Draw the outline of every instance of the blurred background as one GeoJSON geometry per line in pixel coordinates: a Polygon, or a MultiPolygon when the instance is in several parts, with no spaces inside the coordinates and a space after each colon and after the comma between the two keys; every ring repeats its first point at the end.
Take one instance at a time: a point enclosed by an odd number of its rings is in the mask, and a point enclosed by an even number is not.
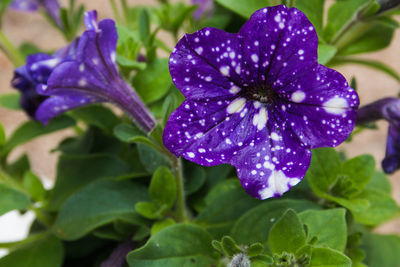
{"type": "MultiPolygon", "coordinates": [[[[65,41],[59,32],[50,26],[44,18],[38,13],[24,13],[9,9],[3,19],[3,31],[16,46],[27,40],[46,51],[53,51],[65,45],[65,41]]],[[[32,170],[44,181],[44,185],[51,188],[55,174],[56,154],[50,152],[64,137],[69,135],[73,132],[67,130],[37,139],[15,150],[10,156],[10,160],[14,159],[23,153],[27,153],[31,160],[32,170]]],[[[350,81],[352,77],[357,77],[358,90],[362,105],[383,97],[398,95],[400,87],[397,81],[382,73],[358,65],[336,68],[350,81]]],[[[355,137],[352,143],[346,143],[339,146],[339,150],[344,150],[350,158],[365,153],[373,154],[376,160],[377,167],[380,168],[380,163],[384,156],[385,151],[387,128],[386,122],[378,122],[379,130],[364,131],[355,137]]],[[[0,242],[18,240],[25,236],[29,222],[33,219],[33,215],[27,213],[22,219],[17,212],[12,212],[0,218],[0,242]]],[[[400,32],[396,31],[394,39],[389,47],[379,52],[371,53],[361,58],[378,59],[400,72],[400,32]]],[[[7,135],[11,134],[17,126],[27,118],[23,112],[6,110],[0,107],[0,120],[6,131],[7,135]]],[[[14,92],[10,86],[10,82],[13,76],[13,66],[4,55],[0,52],[0,94],[14,92]]],[[[77,4],[82,3],[86,6],[86,10],[97,9],[100,19],[114,16],[108,0],[77,0],[77,4]]],[[[376,230],[381,233],[400,233],[400,219],[385,224],[376,230]]],[[[393,196],[400,205],[400,170],[398,172],[390,176],[393,186],[393,196]]],[[[156,4],[157,0],[130,0],[129,5],[147,5],[156,4]]],[[[175,44],[166,33],[162,38],[172,48],[175,44]]],[[[60,1],[62,5],[66,5],[68,1],[60,1]]]]}

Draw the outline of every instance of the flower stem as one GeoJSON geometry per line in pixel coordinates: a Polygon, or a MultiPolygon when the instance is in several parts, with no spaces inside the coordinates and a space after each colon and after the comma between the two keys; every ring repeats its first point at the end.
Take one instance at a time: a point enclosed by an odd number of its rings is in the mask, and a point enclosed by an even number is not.
{"type": "Polygon", "coordinates": [[[24,64],[24,58],[18,50],[9,40],[5,35],[1,29],[0,30],[0,47],[4,52],[5,54],[9,59],[15,67],[16,67],[20,66],[24,64]]]}
{"type": "Polygon", "coordinates": [[[186,206],[184,190],[184,181],[182,169],[182,165],[181,158],[177,158],[173,155],[171,154],[173,162],[173,171],[176,179],[177,189],[176,214],[178,220],[182,222],[190,221],[189,220],[189,216],[188,211],[186,206]]]}

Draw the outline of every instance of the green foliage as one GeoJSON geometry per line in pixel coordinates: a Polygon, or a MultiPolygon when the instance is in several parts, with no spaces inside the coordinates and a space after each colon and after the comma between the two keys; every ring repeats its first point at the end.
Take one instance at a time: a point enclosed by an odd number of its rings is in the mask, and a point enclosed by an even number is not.
{"type": "Polygon", "coordinates": [[[114,177],[129,173],[130,167],[124,162],[115,156],[109,155],[60,155],[57,169],[56,182],[50,198],[49,209],[56,210],[60,208],[61,206],[69,196],[91,182],[103,177],[114,177]]]}
{"type": "Polygon", "coordinates": [[[5,184],[1,182],[0,183],[0,216],[12,210],[19,209],[17,210],[22,210],[27,208],[27,207],[30,203],[29,197],[24,193],[5,184]]]}
{"type": "Polygon", "coordinates": [[[32,199],[36,201],[40,201],[44,199],[46,191],[45,190],[41,181],[35,174],[30,171],[27,171],[24,176],[23,179],[23,185],[24,189],[28,192],[32,199]]]}
{"type": "Polygon", "coordinates": [[[303,226],[299,218],[293,210],[289,208],[283,215],[271,228],[269,235],[269,246],[272,253],[282,254],[284,252],[294,253],[305,244],[306,240],[306,234],[304,230],[303,226]]]}
{"type": "Polygon", "coordinates": [[[81,190],[70,196],[61,209],[55,222],[53,228],[59,237],[65,240],[75,240],[84,236],[94,229],[107,224],[127,214],[132,214],[135,212],[134,207],[135,203],[147,199],[147,194],[146,189],[139,185],[129,181],[118,181],[107,179],[101,179],[86,186],[81,190]]]}
{"type": "Polygon", "coordinates": [[[146,65],[145,69],[138,71],[133,80],[133,86],[145,103],[151,103],[156,101],[163,97],[167,93],[171,86],[172,82],[168,67],[168,59],[158,59],[146,65]]]}
{"type": "Polygon", "coordinates": [[[309,242],[314,238],[316,238],[316,242],[312,245],[320,247],[328,247],[334,249],[343,253],[346,246],[347,240],[347,228],[344,209],[331,209],[329,210],[307,210],[299,213],[299,217],[303,223],[307,226],[307,242],[309,242]]]}
{"type": "Polygon", "coordinates": [[[140,202],[136,204],[135,208],[138,213],[145,217],[149,219],[161,219],[173,206],[175,202],[177,189],[175,178],[169,169],[165,166],[161,166],[153,174],[149,188],[149,193],[151,202],[140,202]]]}
{"type": "Polygon", "coordinates": [[[400,247],[400,237],[393,235],[381,235],[369,233],[364,235],[363,242],[362,246],[366,253],[366,257],[365,262],[368,266],[373,267],[389,267],[398,265],[400,261],[400,253],[399,255],[400,247]]]}
{"type": "Polygon", "coordinates": [[[352,266],[352,263],[350,258],[339,252],[329,248],[315,248],[312,250],[311,261],[310,265],[313,267],[348,267],[352,266]]]}
{"type": "Polygon", "coordinates": [[[365,187],[375,174],[375,164],[373,159],[369,156],[360,156],[349,160],[343,163],[341,162],[337,153],[333,149],[325,148],[314,150],[310,168],[307,174],[308,181],[314,192],[320,197],[338,204],[350,210],[356,221],[368,225],[377,225],[393,217],[398,211],[397,205],[388,192],[378,188],[365,187]]]}
{"type": "Polygon", "coordinates": [[[27,266],[34,267],[61,267],[63,262],[64,253],[63,246],[60,240],[55,236],[48,233],[44,233],[39,235],[29,242],[23,243],[19,245],[12,249],[10,253],[4,257],[0,259],[0,267],[20,266],[21,267],[27,266]]]}
{"type": "Polygon", "coordinates": [[[255,11],[268,6],[273,6],[281,3],[279,2],[281,1],[271,0],[249,0],[245,1],[227,0],[216,0],[216,2],[238,14],[245,18],[249,18],[255,11]]]}
{"type": "Polygon", "coordinates": [[[323,27],[323,20],[324,8],[325,0],[296,0],[295,3],[295,7],[304,12],[307,17],[311,22],[313,24],[318,36],[322,37],[323,27]]]}
{"type": "Polygon", "coordinates": [[[0,97],[0,106],[11,110],[21,110],[20,103],[20,94],[16,93],[10,93],[8,94],[2,94],[0,97]]]}
{"type": "Polygon", "coordinates": [[[216,262],[213,249],[211,245],[212,238],[205,230],[198,226],[189,224],[177,224],[163,229],[152,236],[144,246],[129,253],[127,259],[129,266],[202,266],[210,266],[216,262]]]}
{"type": "Polygon", "coordinates": [[[4,155],[8,153],[17,146],[27,142],[37,137],[57,131],[74,125],[75,121],[70,118],[66,116],[61,116],[52,120],[45,126],[38,122],[31,120],[26,122],[17,128],[9,138],[4,146],[0,151],[0,155],[4,155]]]}
{"type": "Polygon", "coordinates": [[[251,244],[257,242],[266,243],[270,230],[273,225],[282,215],[285,212],[290,208],[298,212],[310,209],[319,209],[318,205],[308,201],[302,200],[295,200],[286,199],[282,200],[268,200],[244,213],[235,223],[231,231],[231,236],[240,244],[251,244]],[[251,225],[251,227],[247,226],[251,225]]]}
{"type": "Polygon", "coordinates": [[[91,106],[86,106],[70,111],[69,113],[71,117],[78,121],[82,121],[88,125],[97,127],[101,129],[107,133],[112,133],[114,128],[120,121],[113,112],[109,109],[103,106],[99,105],[89,105],[91,106]]]}

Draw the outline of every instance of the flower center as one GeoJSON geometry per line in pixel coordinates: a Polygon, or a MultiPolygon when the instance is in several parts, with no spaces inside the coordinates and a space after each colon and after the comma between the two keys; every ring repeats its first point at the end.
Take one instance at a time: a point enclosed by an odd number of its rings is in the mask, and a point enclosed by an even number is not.
{"type": "Polygon", "coordinates": [[[277,94],[272,88],[270,85],[266,84],[256,85],[258,86],[249,87],[245,87],[243,91],[243,96],[248,99],[258,101],[263,103],[267,103],[271,102],[275,97],[276,99],[277,94]]]}

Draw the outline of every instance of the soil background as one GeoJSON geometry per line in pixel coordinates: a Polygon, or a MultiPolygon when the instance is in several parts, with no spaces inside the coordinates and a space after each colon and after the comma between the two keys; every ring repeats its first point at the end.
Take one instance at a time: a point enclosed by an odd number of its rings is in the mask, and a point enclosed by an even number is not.
{"type": "MultiPolygon", "coordinates": [[[[26,13],[14,11],[9,9],[3,19],[3,30],[13,43],[19,45],[26,40],[48,51],[55,50],[63,46],[65,42],[60,33],[51,27],[42,16],[36,13],[26,13]]],[[[353,76],[357,78],[358,90],[362,105],[382,97],[395,96],[399,94],[400,84],[385,74],[355,64],[337,68],[349,81],[353,76]]],[[[48,152],[53,148],[65,137],[73,133],[69,129],[61,132],[36,139],[13,151],[10,158],[14,159],[23,153],[27,153],[30,158],[33,170],[37,174],[48,184],[54,180],[57,154],[48,152]]],[[[384,156],[387,131],[387,122],[378,122],[379,130],[373,130],[365,131],[355,137],[353,142],[340,145],[338,149],[345,150],[349,158],[365,153],[374,154],[377,166],[380,169],[380,163],[384,156]]],[[[369,54],[361,58],[377,59],[384,62],[400,72],[400,30],[397,30],[391,46],[379,52],[369,54]]],[[[18,125],[27,119],[23,112],[6,110],[0,107],[0,120],[9,136],[18,125]]],[[[14,92],[9,85],[13,75],[13,66],[0,51],[0,94],[14,92]]],[[[108,0],[81,0],[76,2],[85,4],[86,10],[97,9],[100,18],[114,17],[108,0]]],[[[387,223],[376,230],[382,233],[400,233],[400,218],[387,223]]],[[[400,171],[390,176],[393,187],[393,196],[400,205],[400,171]]],[[[147,5],[156,4],[157,0],[128,0],[129,5],[147,5]]],[[[173,48],[173,42],[165,35],[164,39],[173,48]]],[[[68,1],[59,1],[65,6],[68,1]]]]}

